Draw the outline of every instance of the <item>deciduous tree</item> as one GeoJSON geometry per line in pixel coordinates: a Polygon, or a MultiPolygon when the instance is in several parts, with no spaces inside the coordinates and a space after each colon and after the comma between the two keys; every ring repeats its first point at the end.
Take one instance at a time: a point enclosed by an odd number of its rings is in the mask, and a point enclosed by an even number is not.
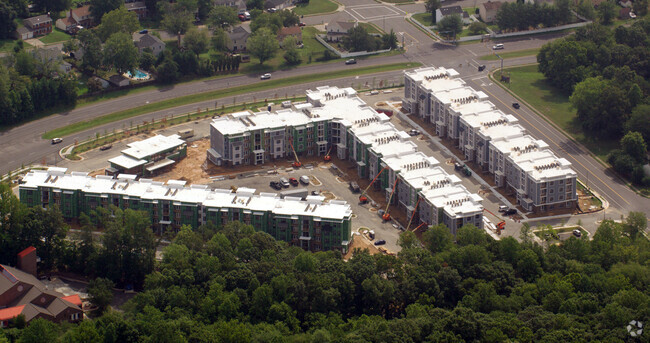
{"type": "Polygon", "coordinates": [[[115,33],[122,32],[130,35],[139,28],[139,21],[136,12],[127,11],[125,7],[121,6],[105,14],[102,18],[101,23],[96,29],[97,34],[102,41],[106,41],[109,37],[115,33]]]}
{"type": "Polygon", "coordinates": [[[103,21],[103,17],[105,14],[117,9],[125,3],[120,0],[90,0],[90,11],[96,22],[103,21]]]}
{"type": "Polygon", "coordinates": [[[134,70],[138,63],[138,51],[133,42],[130,34],[124,33],[115,33],[108,38],[104,47],[104,63],[113,66],[119,74],[129,71],[134,70]]]}
{"type": "Polygon", "coordinates": [[[200,30],[195,28],[191,28],[186,34],[183,40],[183,45],[188,49],[193,52],[198,56],[202,53],[207,51],[209,44],[209,39],[208,34],[206,30],[200,30]]]}
{"type": "Polygon", "coordinates": [[[216,28],[224,29],[233,25],[238,22],[237,14],[236,10],[232,7],[228,6],[216,6],[209,12],[209,23],[211,27],[216,28]]]}
{"type": "Polygon", "coordinates": [[[267,28],[261,28],[254,33],[250,36],[247,42],[247,48],[251,54],[259,59],[261,64],[270,59],[274,57],[279,49],[279,45],[276,38],[275,34],[271,30],[267,28]]]}

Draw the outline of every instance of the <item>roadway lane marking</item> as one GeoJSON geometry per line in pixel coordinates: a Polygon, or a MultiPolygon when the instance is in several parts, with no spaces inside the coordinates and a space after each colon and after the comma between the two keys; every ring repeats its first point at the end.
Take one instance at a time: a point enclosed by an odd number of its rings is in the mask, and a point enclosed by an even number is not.
{"type": "MultiPolygon", "coordinates": [[[[620,197],[623,201],[629,205],[632,205],[627,200],[614,190],[605,182],[597,176],[591,172],[588,168],[579,161],[571,154],[562,147],[556,144],[559,150],[560,150],[567,154],[572,159],[586,170],[588,174],[592,175],[615,194],[620,197]]],[[[508,105],[485,88],[484,89],[486,92],[495,98],[504,105],[508,107],[508,105]]],[[[518,116],[523,120],[533,127],[537,127],[525,118],[521,116],[518,116]]],[[[542,131],[538,129],[541,134],[550,141],[555,142],[542,131]]],[[[566,137],[567,139],[571,140],[570,138],[566,137]]],[[[556,129],[553,126],[552,129],[556,129]]],[[[536,113],[532,115],[537,115],[536,113]]]]}

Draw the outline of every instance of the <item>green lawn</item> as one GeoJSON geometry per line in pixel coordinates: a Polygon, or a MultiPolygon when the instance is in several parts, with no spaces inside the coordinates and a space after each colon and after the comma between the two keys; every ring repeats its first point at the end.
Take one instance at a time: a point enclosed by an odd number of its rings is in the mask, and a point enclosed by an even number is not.
{"type": "MultiPolygon", "coordinates": [[[[539,48],[535,48],[533,49],[528,49],[520,50],[509,52],[499,53],[499,54],[503,59],[514,58],[525,56],[536,55],[538,54],[540,49],[539,48]]],[[[488,55],[484,55],[479,58],[481,60],[485,60],[489,61],[494,60],[499,60],[499,59],[496,55],[492,54],[488,55]]]]}
{"type": "Polygon", "coordinates": [[[467,8],[462,8],[463,11],[465,11],[471,16],[472,14],[476,14],[476,9],[477,11],[478,7],[465,7],[467,8]]]}
{"type": "MultiPolygon", "coordinates": [[[[508,68],[503,72],[510,73],[510,84],[504,84],[498,81],[498,84],[514,93],[526,102],[532,106],[549,120],[567,132],[576,140],[584,145],[600,158],[605,161],[608,153],[619,146],[617,140],[605,140],[601,139],[596,141],[587,139],[581,129],[579,123],[576,123],[576,111],[571,106],[569,100],[569,95],[557,89],[548,83],[543,76],[537,69],[537,65],[529,65],[520,67],[508,68]]],[[[493,76],[499,81],[500,75],[498,71],[493,76]]]]}
{"type": "Polygon", "coordinates": [[[112,122],[160,110],[198,102],[253,92],[262,90],[275,89],[291,85],[359,75],[378,73],[389,71],[408,69],[417,67],[421,65],[420,63],[397,63],[392,64],[337,71],[332,72],[306,75],[294,78],[277,79],[273,79],[248,85],[221,90],[194,94],[162,101],[119,112],[109,114],[87,121],[83,121],[47,132],[41,136],[45,139],[50,139],[56,137],[62,137],[112,122]]]}
{"type": "Polygon", "coordinates": [[[59,29],[55,28],[51,33],[47,35],[40,38],[38,39],[45,44],[49,44],[61,42],[66,41],[71,39],[71,36],[67,34],[59,29]]]}
{"type": "Polygon", "coordinates": [[[13,47],[16,41],[17,40],[9,39],[3,39],[1,40],[0,41],[0,52],[11,52],[13,51],[13,47]]]}
{"type": "Polygon", "coordinates": [[[364,27],[367,31],[368,33],[373,34],[383,34],[384,32],[377,26],[373,24],[369,23],[359,23],[360,26],[364,27]]]}
{"type": "Polygon", "coordinates": [[[300,15],[313,15],[333,12],[338,8],[337,4],[331,1],[327,0],[310,0],[308,4],[301,3],[296,6],[293,10],[295,14],[300,15]]]}
{"type": "Polygon", "coordinates": [[[432,26],[436,24],[434,23],[433,22],[432,15],[429,13],[418,13],[412,15],[412,18],[420,23],[425,26],[432,26]]]}

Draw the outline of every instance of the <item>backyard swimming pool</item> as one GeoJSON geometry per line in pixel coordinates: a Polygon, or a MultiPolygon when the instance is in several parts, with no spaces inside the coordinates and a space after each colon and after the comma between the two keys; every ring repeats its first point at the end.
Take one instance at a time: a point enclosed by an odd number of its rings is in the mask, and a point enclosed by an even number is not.
{"type": "Polygon", "coordinates": [[[150,76],[149,74],[138,69],[137,68],[133,76],[130,71],[127,71],[125,74],[126,78],[127,77],[134,80],[147,80],[151,77],[150,76]]]}

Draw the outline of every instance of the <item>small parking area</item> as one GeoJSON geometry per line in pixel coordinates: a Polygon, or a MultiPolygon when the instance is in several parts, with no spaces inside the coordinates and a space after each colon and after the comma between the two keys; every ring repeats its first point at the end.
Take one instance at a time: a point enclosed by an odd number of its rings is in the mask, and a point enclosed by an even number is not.
{"type": "Polygon", "coordinates": [[[402,11],[396,7],[392,7],[381,5],[366,5],[362,6],[354,7],[348,9],[349,13],[358,18],[364,20],[370,20],[377,19],[385,17],[400,16],[404,16],[405,12],[402,11]]]}

